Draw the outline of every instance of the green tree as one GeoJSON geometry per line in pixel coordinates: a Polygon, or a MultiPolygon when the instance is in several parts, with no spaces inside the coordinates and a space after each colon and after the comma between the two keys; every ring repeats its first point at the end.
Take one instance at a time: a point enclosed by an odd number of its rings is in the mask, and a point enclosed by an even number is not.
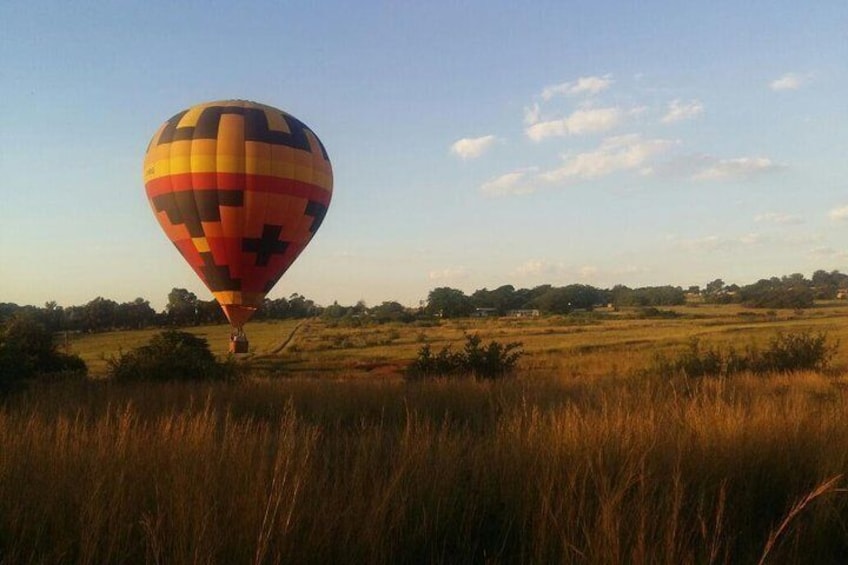
{"type": "Polygon", "coordinates": [[[156,313],[147,300],[140,297],[133,301],[119,304],[116,310],[116,316],[117,326],[125,328],[138,329],[146,327],[155,323],[156,317],[156,313]]]}
{"type": "Polygon", "coordinates": [[[148,344],[121,355],[117,358],[110,360],[110,376],[118,381],[171,381],[220,380],[234,378],[236,369],[232,363],[219,363],[209,348],[207,340],[187,332],[168,330],[153,337],[148,344]]]}
{"type": "Polygon", "coordinates": [[[104,298],[99,296],[84,305],[84,329],[91,332],[112,330],[116,327],[118,304],[113,300],[104,298]]]}
{"type": "Polygon", "coordinates": [[[321,308],[316,305],[313,301],[297,293],[293,293],[288,300],[290,317],[295,318],[303,318],[321,315],[321,308]]]}
{"type": "Polygon", "coordinates": [[[198,321],[198,300],[195,294],[183,288],[173,288],[168,295],[168,301],[166,307],[167,316],[170,324],[180,326],[196,325],[198,321]]]}
{"type": "Polygon", "coordinates": [[[378,306],[373,307],[370,311],[371,316],[378,322],[382,323],[394,321],[399,322],[409,322],[413,317],[406,309],[403,305],[395,301],[385,301],[378,306]]]}
{"type": "Polygon", "coordinates": [[[284,319],[290,317],[290,307],[287,299],[285,298],[270,299],[266,298],[263,302],[262,306],[257,314],[257,318],[276,319],[284,319]]]}
{"type": "Polygon", "coordinates": [[[449,318],[461,317],[470,315],[474,310],[474,305],[470,298],[460,290],[448,287],[440,287],[430,291],[427,302],[427,310],[429,314],[449,318]]]}
{"type": "Polygon", "coordinates": [[[685,294],[682,288],[666,285],[667,286],[644,287],[635,289],[636,301],[642,306],[661,306],[680,305],[685,303],[685,294]]]}
{"type": "Polygon", "coordinates": [[[835,299],[839,290],[848,287],[848,275],[843,274],[836,270],[829,272],[822,270],[818,270],[813,273],[811,281],[811,285],[816,299],[827,300],[835,299]]]}
{"type": "Polygon", "coordinates": [[[198,299],[196,309],[198,322],[204,324],[209,324],[222,323],[226,322],[226,317],[218,302],[214,299],[209,301],[199,300],[198,299]]]}
{"type": "Polygon", "coordinates": [[[515,288],[511,285],[504,285],[491,291],[487,290],[486,288],[475,291],[470,298],[475,308],[495,308],[498,315],[505,315],[508,310],[522,308],[525,304],[525,297],[516,292],[515,288]]]}
{"type": "Polygon", "coordinates": [[[802,276],[801,280],[796,276],[780,278],[762,279],[755,283],[740,288],[738,293],[741,301],[744,305],[755,308],[790,308],[794,309],[812,307],[814,300],[814,295],[810,285],[806,284],[802,276]]]}
{"type": "Polygon", "coordinates": [[[331,320],[338,320],[350,314],[351,308],[340,305],[336,300],[332,305],[325,307],[322,314],[322,317],[331,320]]]}
{"type": "Polygon", "coordinates": [[[704,292],[708,295],[718,294],[722,292],[725,286],[725,283],[722,279],[718,278],[706,284],[704,292]]]}
{"type": "Polygon", "coordinates": [[[56,332],[62,329],[64,321],[64,309],[54,301],[48,301],[45,304],[42,312],[40,318],[48,331],[52,332],[56,332]]]}
{"type": "Polygon", "coordinates": [[[576,309],[592,309],[600,300],[600,294],[598,289],[588,285],[574,284],[563,287],[558,287],[552,288],[536,299],[535,303],[538,308],[546,312],[557,314],[566,314],[576,309]]]}
{"type": "Polygon", "coordinates": [[[27,379],[59,373],[72,373],[84,375],[86,371],[85,363],[78,356],[65,354],[58,351],[53,341],[53,334],[32,315],[12,315],[0,329],[0,391],[14,388],[27,379]]]}

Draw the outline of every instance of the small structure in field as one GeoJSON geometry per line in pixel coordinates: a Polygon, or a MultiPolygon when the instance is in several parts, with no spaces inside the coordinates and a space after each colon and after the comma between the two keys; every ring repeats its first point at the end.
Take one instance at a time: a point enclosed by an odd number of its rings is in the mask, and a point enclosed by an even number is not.
{"type": "Polygon", "coordinates": [[[474,312],[470,315],[473,317],[494,317],[498,315],[496,308],[476,308],[474,312]]]}
{"type": "Polygon", "coordinates": [[[540,310],[536,309],[514,309],[507,312],[507,316],[517,318],[526,318],[530,317],[535,318],[540,316],[540,310]]]}

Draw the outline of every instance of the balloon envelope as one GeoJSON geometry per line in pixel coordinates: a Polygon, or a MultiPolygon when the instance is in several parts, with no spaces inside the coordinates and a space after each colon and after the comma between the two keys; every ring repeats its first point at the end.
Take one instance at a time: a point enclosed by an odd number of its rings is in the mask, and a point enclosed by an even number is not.
{"type": "Polygon", "coordinates": [[[331,165],[323,144],[305,124],[279,109],[248,101],[232,100],[201,104],[179,113],[163,124],[152,138],[144,160],[144,184],[151,206],[165,233],[219,302],[232,325],[240,328],[261,304],[266,295],[299,255],[321,225],[331,199],[333,180],[331,165]]]}

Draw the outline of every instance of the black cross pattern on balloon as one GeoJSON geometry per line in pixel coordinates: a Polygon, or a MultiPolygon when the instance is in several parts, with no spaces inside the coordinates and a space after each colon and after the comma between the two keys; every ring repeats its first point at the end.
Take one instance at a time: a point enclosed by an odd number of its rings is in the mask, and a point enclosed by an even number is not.
{"type": "Polygon", "coordinates": [[[283,254],[287,249],[289,242],[278,240],[282,230],[282,226],[265,224],[260,238],[244,238],[242,248],[243,252],[251,252],[257,254],[255,266],[267,266],[269,261],[274,254],[283,254]]]}

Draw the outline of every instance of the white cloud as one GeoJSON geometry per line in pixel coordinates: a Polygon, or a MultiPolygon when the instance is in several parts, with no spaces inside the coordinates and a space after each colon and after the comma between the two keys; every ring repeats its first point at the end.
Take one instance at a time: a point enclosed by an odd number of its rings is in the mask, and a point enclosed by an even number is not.
{"type": "Polygon", "coordinates": [[[468,277],[468,270],[464,267],[457,267],[455,268],[448,268],[437,270],[429,271],[429,280],[453,280],[464,279],[468,277]]]}
{"type": "Polygon", "coordinates": [[[592,284],[608,284],[612,287],[613,281],[618,281],[623,278],[628,278],[648,272],[647,268],[630,265],[619,266],[612,269],[589,264],[580,266],[568,266],[561,262],[556,262],[544,259],[534,258],[528,260],[514,269],[511,274],[513,277],[553,283],[558,280],[572,282],[578,280],[592,284]]]}
{"type": "Polygon", "coordinates": [[[486,151],[493,146],[497,139],[493,134],[475,138],[464,138],[459,140],[452,144],[450,149],[452,153],[464,160],[480,157],[486,151]]]}
{"type": "Polygon", "coordinates": [[[740,158],[726,159],[717,160],[711,165],[697,172],[692,176],[692,180],[700,181],[703,180],[730,180],[744,178],[749,178],[758,175],[778,170],[784,167],[773,162],[769,158],[763,157],[744,157],[740,158]]]}
{"type": "Polygon", "coordinates": [[[532,126],[540,121],[540,107],[538,103],[534,103],[533,107],[524,107],[524,124],[528,126],[532,126]]]}
{"type": "Polygon", "coordinates": [[[796,90],[800,88],[805,81],[805,78],[795,73],[787,73],[782,76],[772,81],[769,85],[770,88],[775,91],[796,90]]]}
{"type": "Polygon", "coordinates": [[[537,142],[549,137],[595,133],[609,130],[618,125],[621,119],[622,113],[618,108],[611,108],[583,109],[577,110],[567,117],[562,119],[535,123],[525,130],[526,135],[532,140],[537,142]]]}
{"type": "Polygon", "coordinates": [[[629,116],[638,117],[644,114],[648,110],[648,106],[640,106],[634,107],[627,111],[629,116]]]}
{"type": "Polygon", "coordinates": [[[844,221],[848,220],[848,206],[844,206],[832,209],[828,214],[829,218],[836,221],[844,221]]]}
{"type": "Polygon", "coordinates": [[[700,238],[684,239],[675,241],[676,246],[686,251],[696,252],[705,251],[711,251],[724,246],[725,242],[717,235],[709,235],[700,238]]]}
{"type": "Polygon", "coordinates": [[[739,236],[729,237],[714,235],[709,235],[698,238],[684,239],[672,239],[675,246],[687,252],[696,253],[719,251],[724,251],[757,245],[766,243],[770,240],[757,233],[750,233],[739,236]]]}
{"type": "Polygon", "coordinates": [[[565,158],[565,164],[560,168],[540,174],[540,179],[547,182],[555,183],[569,180],[590,179],[608,175],[620,171],[645,169],[644,165],[656,155],[665,151],[676,143],[674,141],[661,139],[644,139],[635,134],[607,138],[603,141],[597,150],[565,158]]]}
{"type": "Polygon", "coordinates": [[[528,278],[534,277],[551,276],[556,275],[564,270],[564,266],[560,263],[554,263],[546,260],[538,259],[531,259],[514,269],[513,274],[519,277],[528,278]]]}
{"type": "Polygon", "coordinates": [[[667,160],[657,163],[652,168],[652,172],[656,177],[671,179],[677,179],[690,178],[697,171],[702,170],[714,164],[717,159],[708,155],[700,154],[688,154],[684,155],[679,155],[667,160]]]}
{"type": "Polygon", "coordinates": [[[797,216],[784,213],[774,212],[764,212],[766,213],[759,214],[754,217],[754,221],[758,223],[769,223],[783,225],[790,225],[803,223],[803,220],[797,216]]]}
{"type": "Polygon", "coordinates": [[[808,248],[821,242],[823,238],[822,234],[812,233],[762,233],[752,232],[747,234],[735,235],[709,235],[697,238],[680,238],[673,236],[668,238],[669,243],[679,249],[689,253],[727,252],[746,251],[753,247],[784,251],[790,248],[808,248]]]}
{"type": "Polygon", "coordinates": [[[782,236],[778,239],[778,243],[783,246],[807,246],[820,243],[825,239],[823,234],[819,233],[802,233],[800,234],[791,234],[782,236]]]}
{"type": "Polygon", "coordinates": [[[480,188],[481,192],[488,195],[497,196],[516,194],[528,194],[534,192],[534,187],[529,184],[526,180],[528,173],[537,170],[534,168],[528,168],[507,173],[489,180],[482,184],[480,188]]]}
{"type": "Polygon", "coordinates": [[[824,246],[811,249],[809,253],[818,259],[839,260],[845,260],[848,256],[848,252],[842,250],[838,250],[831,247],[824,246]]]}
{"type": "Polygon", "coordinates": [[[753,245],[759,243],[763,241],[763,237],[758,233],[750,233],[742,235],[738,238],[738,242],[747,245],[753,245]]]}
{"type": "Polygon", "coordinates": [[[661,120],[664,123],[672,123],[693,118],[703,113],[704,107],[702,103],[698,100],[693,100],[689,102],[683,102],[677,99],[669,103],[668,110],[661,120]]]}
{"type": "Polygon", "coordinates": [[[606,75],[602,76],[592,76],[579,78],[575,81],[552,85],[544,88],[540,96],[546,101],[558,95],[572,95],[587,94],[594,95],[608,88],[613,82],[611,75],[606,75]]]}
{"type": "Polygon", "coordinates": [[[586,265],[578,268],[578,274],[580,279],[591,279],[595,277],[599,274],[600,270],[596,266],[590,265],[586,265]]]}

